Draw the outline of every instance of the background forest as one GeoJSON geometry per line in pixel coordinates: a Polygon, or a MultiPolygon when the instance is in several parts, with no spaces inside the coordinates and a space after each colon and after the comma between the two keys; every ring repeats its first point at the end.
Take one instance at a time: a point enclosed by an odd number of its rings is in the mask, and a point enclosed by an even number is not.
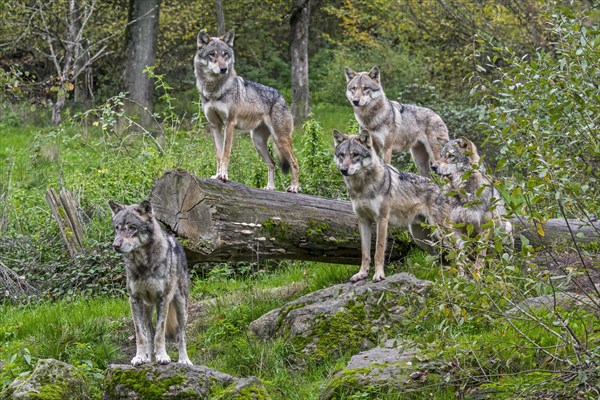
{"type": "MultiPolygon", "coordinates": [[[[220,29],[235,29],[235,67],[239,76],[277,88],[292,106],[300,101],[292,89],[294,36],[299,17],[306,23],[310,114],[297,113],[294,146],[300,165],[301,193],[347,200],[345,185],[333,164],[332,128],[355,133],[357,126],[345,93],[344,65],[360,72],[379,65],[386,94],[391,99],[432,108],[446,121],[451,137],[467,136],[479,146],[513,216],[532,222],[541,238],[550,218],[593,225],[599,212],[600,122],[600,44],[598,3],[592,1],[478,0],[275,0],[271,1],[9,0],[0,2],[0,284],[0,393],[18,377],[30,374],[39,359],[52,357],[76,365],[88,379],[82,398],[101,398],[103,370],[111,363],[127,362],[131,331],[122,258],[112,251],[109,199],[131,204],[148,197],[154,181],[169,169],[183,168],[205,178],[214,174],[214,149],[204,123],[192,66],[198,32],[203,29],[215,37],[220,29]],[[75,254],[67,251],[45,197],[49,188],[68,190],[74,197],[83,227],[83,240],[75,254]],[[126,73],[137,53],[154,52],[154,60],[140,77],[151,87],[146,93],[135,92],[141,85],[126,73]],[[156,29],[136,42],[132,30],[150,3],[158,13],[156,29]]],[[[416,342],[431,358],[444,359],[445,377],[410,396],[441,399],[463,398],[600,399],[600,264],[598,258],[600,230],[582,245],[575,233],[561,243],[539,244],[518,235],[514,252],[495,242],[481,281],[457,277],[453,266],[444,266],[416,249],[403,261],[386,267],[389,274],[404,271],[435,282],[436,288],[420,314],[395,329],[398,335],[416,342]],[[549,295],[552,306],[514,317],[505,312],[524,299],[549,295]],[[576,293],[580,301],[569,307],[557,301],[560,293],[576,293]]],[[[358,267],[293,261],[252,263],[205,263],[192,267],[192,303],[209,305],[189,329],[191,360],[234,375],[259,377],[276,399],[317,399],[334,372],[342,368],[357,349],[350,346],[302,369],[292,364],[295,349],[283,339],[268,344],[247,336],[248,323],[289,300],[269,289],[301,283],[295,297],[348,280],[358,267]]],[[[247,135],[237,135],[232,153],[230,179],[254,187],[266,186],[266,171],[247,135]]],[[[342,390],[336,399],[407,398],[381,387],[342,390]]],[[[398,154],[393,163],[404,170],[415,171],[409,154],[398,154]]],[[[289,177],[277,174],[277,190],[283,190],[289,177]]]]}

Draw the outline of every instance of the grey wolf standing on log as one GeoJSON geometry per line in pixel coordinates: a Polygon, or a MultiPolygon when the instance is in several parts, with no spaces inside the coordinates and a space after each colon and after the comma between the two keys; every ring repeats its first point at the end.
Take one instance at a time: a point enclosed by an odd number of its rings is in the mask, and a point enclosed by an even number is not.
{"type": "Polygon", "coordinates": [[[390,101],[386,96],[381,85],[379,68],[375,66],[368,72],[355,72],[347,66],[345,70],[347,88],[346,95],[353,107],[355,116],[360,128],[369,130],[374,145],[377,151],[382,153],[384,162],[390,164],[393,150],[399,151],[410,150],[413,159],[421,175],[430,177],[430,164],[439,159],[440,149],[449,139],[447,127],[441,117],[430,109],[413,105],[401,104],[395,101],[390,101]]]}
{"type": "Polygon", "coordinates": [[[367,130],[363,130],[359,136],[349,135],[333,130],[335,145],[335,163],[342,174],[359,224],[362,257],[360,271],[351,277],[351,281],[358,281],[366,278],[370,267],[370,257],[372,225],[376,224],[375,272],[373,282],[384,280],[384,263],[388,224],[406,227],[418,245],[432,252],[431,239],[441,240],[440,233],[445,231],[436,228],[433,237],[431,230],[421,226],[423,222],[443,229],[449,210],[448,198],[442,193],[441,188],[427,178],[414,174],[403,172],[384,162],[378,154],[372,141],[372,137],[367,130]]]}
{"type": "Polygon", "coordinates": [[[187,355],[185,335],[189,297],[189,282],[187,262],[182,246],[170,235],[163,231],[154,215],[150,202],[145,200],[138,205],[120,205],[110,200],[109,204],[113,213],[112,223],[115,233],[113,246],[116,251],[125,254],[127,286],[136,335],[136,356],[130,361],[134,367],[150,362],[154,350],[157,364],[169,364],[171,360],[166,351],[165,337],[178,341],[179,364],[192,364],[187,355]],[[152,321],[152,315],[155,307],[157,315],[155,332],[152,321]]]}
{"type": "Polygon", "coordinates": [[[298,164],[292,149],[293,117],[282,95],[274,89],[245,79],[236,75],[234,68],[234,31],[232,30],[221,37],[211,37],[202,30],[197,37],[197,52],[194,59],[194,68],[197,86],[200,93],[204,113],[208,122],[215,143],[217,167],[215,178],[225,181],[229,179],[228,168],[235,129],[250,131],[254,146],[267,165],[268,169],[268,179],[267,190],[274,190],[275,164],[269,153],[267,144],[269,137],[273,137],[275,153],[282,171],[286,174],[291,167],[292,183],[286,190],[290,192],[298,192],[298,164]]]}
{"type": "Polygon", "coordinates": [[[486,175],[485,169],[480,160],[477,148],[469,139],[463,137],[458,139],[448,141],[441,150],[441,157],[432,167],[433,171],[445,178],[447,182],[444,188],[452,206],[448,220],[462,236],[479,235],[480,241],[484,244],[476,257],[474,265],[474,274],[482,267],[485,258],[487,243],[493,227],[499,227],[501,231],[507,235],[512,245],[512,224],[505,217],[506,212],[503,201],[499,192],[493,185],[490,177],[486,175]]]}

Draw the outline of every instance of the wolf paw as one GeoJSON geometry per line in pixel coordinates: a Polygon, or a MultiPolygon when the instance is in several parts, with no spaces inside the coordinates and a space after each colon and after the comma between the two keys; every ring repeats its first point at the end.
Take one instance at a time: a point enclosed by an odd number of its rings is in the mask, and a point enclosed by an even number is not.
{"type": "Polygon", "coordinates": [[[179,359],[178,362],[179,364],[192,365],[194,364],[187,358],[183,359],[179,359]]]}
{"type": "Polygon", "coordinates": [[[144,356],[138,356],[136,355],[131,361],[131,365],[135,367],[141,365],[148,363],[150,361],[148,357],[144,356]]]}
{"type": "Polygon", "coordinates": [[[350,280],[352,282],[357,282],[366,278],[367,277],[367,273],[359,272],[351,277],[350,280]]]}
{"type": "Polygon", "coordinates": [[[299,189],[300,188],[296,185],[291,185],[287,187],[286,191],[292,193],[298,193],[299,189]]]}
{"type": "Polygon", "coordinates": [[[157,354],[156,357],[156,361],[158,364],[165,365],[170,363],[171,361],[170,357],[166,354],[157,354]]]}
{"type": "Polygon", "coordinates": [[[275,187],[272,185],[268,185],[263,189],[266,190],[271,191],[275,190],[275,187]]]}
{"type": "Polygon", "coordinates": [[[216,179],[220,180],[224,182],[226,182],[230,179],[228,179],[228,174],[218,173],[210,178],[215,179],[216,179]]]}
{"type": "Polygon", "coordinates": [[[373,278],[373,282],[379,282],[383,280],[385,280],[385,276],[382,272],[381,274],[376,273],[373,278]]]}

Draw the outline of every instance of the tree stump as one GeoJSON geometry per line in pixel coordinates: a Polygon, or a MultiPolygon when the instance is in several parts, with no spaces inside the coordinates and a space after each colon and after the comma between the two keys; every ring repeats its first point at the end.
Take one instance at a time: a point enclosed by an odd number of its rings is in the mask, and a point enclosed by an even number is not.
{"type": "Polygon", "coordinates": [[[58,225],[64,242],[71,257],[75,257],[82,250],[84,239],[83,227],[79,215],[76,202],[73,198],[70,192],[65,189],[61,189],[59,194],[52,188],[46,192],[46,200],[51,210],[52,214],[58,225]]]}
{"type": "MultiPolygon", "coordinates": [[[[268,259],[288,259],[350,264],[361,264],[360,240],[357,221],[349,201],[329,199],[312,196],[250,188],[238,183],[199,178],[182,169],[167,172],[157,180],[151,193],[150,199],[158,219],[178,235],[186,250],[190,263],[209,261],[258,261],[268,259]]],[[[534,244],[572,243],[571,231],[579,244],[600,240],[600,222],[586,223],[581,221],[557,219],[548,221],[543,227],[543,237],[538,226],[525,220],[512,219],[517,243],[521,234],[534,244]]],[[[395,228],[389,231],[386,260],[393,261],[404,258],[413,245],[405,229],[395,228]]]]}

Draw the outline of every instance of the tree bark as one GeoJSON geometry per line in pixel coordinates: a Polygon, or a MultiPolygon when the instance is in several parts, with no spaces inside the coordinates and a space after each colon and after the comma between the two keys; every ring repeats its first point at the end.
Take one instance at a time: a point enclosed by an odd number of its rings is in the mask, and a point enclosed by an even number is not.
{"type": "MultiPolygon", "coordinates": [[[[350,202],[305,195],[255,189],[233,182],[224,183],[218,180],[199,178],[183,170],[167,172],[156,181],[150,197],[156,216],[180,237],[186,250],[190,263],[209,261],[256,261],[268,259],[288,259],[353,264],[360,264],[361,259],[360,244],[357,222],[350,202]]],[[[532,242],[548,244],[558,242],[571,243],[571,237],[565,220],[553,219],[544,225],[544,236],[539,236],[536,226],[513,219],[516,240],[521,233],[532,242]]],[[[392,261],[404,258],[413,245],[404,229],[395,228],[390,233],[387,248],[386,260],[392,261]]],[[[587,243],[600,240],[600,220],[591,225],[569,219],[569,225],[578,242],[587,243]],[[576,237],[581,232],[585,237],[576,237]]]]}
{"type": "Polygon", "coordinates": [[[293,0],[291,16],[290,15],[291,35],[291,41],[290,45],[291,59],[292,91],[292,96],[291,107],[295,125],[300,125],[308,116],[310,111],[309,100],[308,67],[308,43],[309,31],[310,9],[310,0],[293,0]]]}
{"type": "Polygon", "coordinates": [[[131,101],[126,103],[126,111],[133,116],[139,116],[142,127],[152,127],[153,97],[154,86],[152,81],[142,72],[146,67],[154,65],[156,60],[156,48],[161,0],[129,0],[129,23],[127,31],[127,45],[126,50],[127,58],[125,64],[125,86],[131,101]]]}
{"type": "Polygon", "coordinates": [[[226,33],[225,24],[224,13],[223,8],[223,4],[222,0],[216,0],[216,6],[217,26],[217,30],[218,36],[222,36],[226,33]]]}

